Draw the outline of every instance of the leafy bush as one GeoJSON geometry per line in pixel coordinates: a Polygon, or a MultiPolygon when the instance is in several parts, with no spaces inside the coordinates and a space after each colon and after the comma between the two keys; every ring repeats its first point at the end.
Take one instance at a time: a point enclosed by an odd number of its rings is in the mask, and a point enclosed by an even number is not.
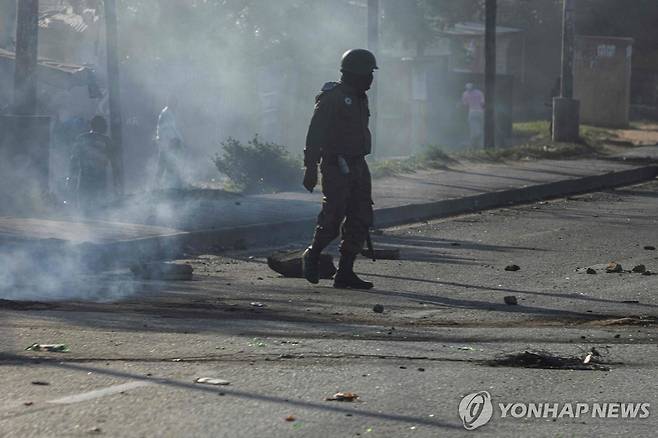
{"type": "Polygon", "coordinates": [[[245,145],[238,140],[230,138],[221,143],[223,150],[221,154],[217,154],[213,160],[219,172],[227,176],[237,188],[245,192],[254,193],[264,193],[288,190],[300,187],[302,176],[302,160],[291,156],[283,146],[274,143],[262,142],[257,135],[245,145]]]}

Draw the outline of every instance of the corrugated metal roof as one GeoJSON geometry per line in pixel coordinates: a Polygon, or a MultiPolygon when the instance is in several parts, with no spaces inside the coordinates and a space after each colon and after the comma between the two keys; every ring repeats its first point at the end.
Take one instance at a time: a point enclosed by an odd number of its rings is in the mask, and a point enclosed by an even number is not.
{"type": "MultiPolygon", "coordinates": [[[[485,32],[485,26],[483,23],[475,22],[464,22],[455,24],[453,27],[443,32],[443,34],[457,36],[482,36],[485,32]]],[[[502,26],[496,26],[496,34],[507,34],[523,32],[522,28],[520,29],[502,26]]]]}
{"type": "MultiPolygon", "coordinates": [[[[71,88],[75,86],[88,86],[91,80],[95,80],[92,71],[88,68],[84,66],[73,64],[61,63],[50,59],[38,58],[38,68],[37,68],[39,80],[57,87],[65,89],[71,88]]],[[[15,61],[15,53],[11,51],[0,49],[0,63],[11,63],[12,66],[15,61]]]]}
{"type": "Polygon", "coordinates": [[[69,28],[74,32],[83,33],[88,29],[88,25],[85,22],[82,16],[76,14],[55,12],[56,13],[47,13],[41,16],[39,20],[39,27],[43,29],[60,27],[69,28]]]}

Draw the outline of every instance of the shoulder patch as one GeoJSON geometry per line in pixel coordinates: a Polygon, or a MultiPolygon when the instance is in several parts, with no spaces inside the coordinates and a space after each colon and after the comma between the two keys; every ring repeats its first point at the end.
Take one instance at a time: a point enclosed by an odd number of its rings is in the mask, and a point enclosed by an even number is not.
{"type": "Polygon", "coordinates": [[[324,84],[321,90],[322,91],[324,92],[333,90],[337,85],[338,87],[338,82],[328,82],[324,84]]]}

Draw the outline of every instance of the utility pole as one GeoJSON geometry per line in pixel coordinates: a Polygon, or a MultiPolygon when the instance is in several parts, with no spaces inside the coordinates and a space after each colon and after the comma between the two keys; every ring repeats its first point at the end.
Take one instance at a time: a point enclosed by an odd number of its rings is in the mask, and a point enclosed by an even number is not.
{"type": "Polygon", "coordinates": [[[4,177],[0,191],[9,188],[14,200],[9,203],[23,206],[19,208],[31,208],[35,205],[29,202],[24,205],[26,199],[38,200],[40,195],[49,190],[50,132],[50,118],[46,116],[38,116],[37,86],[38,54],[38,36],[39,0],[18,0],[16,18],[16,43],[14,71],[14,93],[11,113],[0,116],[0,173],[4,177]]]}
{"type": "Polygon", "coordinates": [[[14,114],[29,116],[35,115],[37,111],[37,66],[38,44],[38,24],[39,0],[18,0],[15,68],[14,75],[14,114]]]}
{"type": "Polygon", "coordinates": [[[104,0],[105,7],[106,33],[107,57],[107,68],[110,118],[111,136],[115,150],[112,159],[113,178],[115,183],[115,188],[119,194],[123,194],[124,186],[123,155],[121,98],[120,93],[120,79],[118,45],[118,29],[117,19],[116,0],[104,0]]]}
{"type": "Polygon", "coordinates": [[[496,145],[496,123],[495,119],[496,97],[496,42],[497,0],[486,0],[485,23],[485,99],[484,144],[485,149],[493,149],[496,145]]]}
{"type": "Polygon", "coordinates": [[[562,48],[561,71],[561,96],[553,99],[553,140],[563,142],[574,142],[579,140],[580,102],[573,98],[574,88],[574,67],[575,21],[574,13],[575,5],[575,0],[564,0],[563,11],[562,48]]]}
{"type": "MultiPolygon", "coordinates": [[[[368,49],[379,59],[379,20],[380,16],[379,11],[379,0],[368,0],[368,21],[367,25],[368,43],[368,49]]],[[[375,80],[372,88],[369,93],[370,108],[372,113],[371,119],[372,133],[372,148],[374,154],[376,151],[376,140],[378,113],[377,99],[378,95],[377,90],[377,84],[375,80]]]]}

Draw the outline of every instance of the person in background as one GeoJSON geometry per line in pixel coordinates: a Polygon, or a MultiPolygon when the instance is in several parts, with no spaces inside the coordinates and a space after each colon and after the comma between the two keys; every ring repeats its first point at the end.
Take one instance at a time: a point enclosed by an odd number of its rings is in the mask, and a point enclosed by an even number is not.
{"type": "Polygon", "coordinates": [[[482,146],[483,142],[484,109],[485,101],[483,93],[471,83],[467,83],[462,98],[462,103],[468,108],[468,116],[469,136],[470,146],[476,148],[482,146]]]}
{"type": "Polygon", "coordinates": [[[156,176],[156,182],[158,186],[169,188],[182,188],[184,184],[183,182],[181,165],[182,163],[183,140],[176,121],[175,113],[178,106],[178,102],[176,97],[172,96],[168,100],[167,105],[161,112],[158,119],[156,137],[156,141],[158,145],[158,162],[156,176]]]}
{"type": "Polygon", "coordinates": [[[108,127],[106,120],[101,116],[96,116],[90,121],[91,131],[80,135],[75,143],[70,163],[70,173],[69,182],[80,209],[87,214],[92,212],[100,205],[109,200],[108,173],[112,166],[113,143],[107,135],[108,127]]]}

